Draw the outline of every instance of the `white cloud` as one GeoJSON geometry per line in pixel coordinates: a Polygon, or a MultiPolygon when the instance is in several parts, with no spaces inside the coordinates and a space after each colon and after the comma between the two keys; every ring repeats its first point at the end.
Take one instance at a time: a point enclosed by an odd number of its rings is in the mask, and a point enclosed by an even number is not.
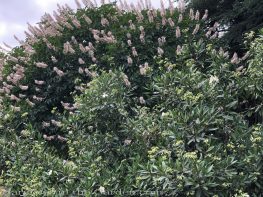
{"type": "Polygon", "coordinates": [[[7,32],[7,27],[6,23],[0,22],[0,37],[6,34],[7,32]]]}
{"type": "Polygon", "coordinates": [[[35,2],[39,7],[39,9],[44,11],[45,12],[51,12],[57,8],[57,4],[63,5],[67,4],[71,6],[69,7],[75,8],[76,6],[75,7],[75,2],[72,0],[65,0],[61,1],[55,0],[35,0],[35,2]]]}
{"type": "Polygon", "coordinates": [[[40,8],[43,10],[48,10],[52,7],[53,7],[55,3],[56,6],[57,0],[36,0],[35,2],[39,7],[40,8]]]}
{"type": "Polygon", "coordinates": [[[4,47],[3,46],[3,42],[7,43],[13,47],[17,45],[17,41],[13,37],[14,34],[21,39],[25,39],[24,31],[27,30],[27,22],[34,24],[40,20],[41,16],[43,16],[45,12],[50,13],[57,9],[57,3],[63,5],[67,3],[74,8],[76,3],[72,0],[25,0],[21,1],[17,0],[10,0],[8,1],[1,2],[0,11],[0,46],[4,47]],[[23,9],[20,8],[23,6],[23,9]]]}

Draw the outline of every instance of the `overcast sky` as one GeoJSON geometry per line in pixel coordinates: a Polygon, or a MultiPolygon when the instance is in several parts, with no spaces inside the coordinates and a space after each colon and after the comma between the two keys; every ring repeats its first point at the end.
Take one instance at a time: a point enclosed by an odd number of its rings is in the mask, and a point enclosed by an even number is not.
{"type": "MultiPolygon", "coordinates": [[[[0,0],[0,46],[4,47],[3,46],[3,42],[7,43],[13,47],[19,44],[17,42],[13,37],[15,35],[21,39],[24,39],[24,31],[27,30],[27,22],[34,24],[40,21],[41,16],[45,13],[53,13],[53,10],[57,10],[57,2],[61,5],[67,4],[76,9],[75,0],[0,0]]],[[[159,0],[152,0],[154,7],[159,7],[159,0]]],[[[126,0],[129,2],[138,2],[135,0],[126,0]]],[[[101,0],[97,0],[98,2],[101,0]]]]}

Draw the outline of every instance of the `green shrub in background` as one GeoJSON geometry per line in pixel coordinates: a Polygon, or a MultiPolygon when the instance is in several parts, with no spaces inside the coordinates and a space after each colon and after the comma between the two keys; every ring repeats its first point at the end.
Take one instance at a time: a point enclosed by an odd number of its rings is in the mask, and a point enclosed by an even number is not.
{"type": "Polygon", "coordinates": [[[263,143],[262,106],[262,33],[254,41],[251,34],[247,35],[247,44],[251,49],[242,59],[235,54],[229,58],[229,54],[221,49],[216,38],[217,33],[205,27],[198,11],[186,13],[181,0],[178,9],[173,8],[157,10],[150,9],[150,5],[141,11],[125,5],[123,9],[118,8],[113,4],[107,4],[100,7],[86,7],[75,12],[62,7],[53,23],[49,15],[45,15],[39,28],[29,27],[35,37],[29,35],[22,47],[14,49],[2,66],[2,102],[0,136],[0,189],[35,196],[77,196],[77,192],[85,192],[86,196],[109,196],[110,192],[115,196],[125,196],[120,190],[134,196],[219,196],[260,196],[262,192],[262,148],[263,143]]]}

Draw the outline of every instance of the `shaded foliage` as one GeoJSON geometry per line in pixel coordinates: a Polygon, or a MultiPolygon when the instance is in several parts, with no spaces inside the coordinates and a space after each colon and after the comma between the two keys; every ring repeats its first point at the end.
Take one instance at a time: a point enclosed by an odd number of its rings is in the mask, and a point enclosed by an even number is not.
{"type": "Polygon", "coordinates": [[[221,25],[221,29],[225,34],[223,37],[225,43],[229,46],[232,51],[236,51],[241,54],[245,51],[245,47],[243,44],[243,38],[245,34],[251,31],[256,31],[263,27],[263,6],[261,1],[255,0],[243,0],[239,1],[235,0],[225,0],[221,1],[205,0],[191,0],[190,5],[195,9],[199,9],[202,13],[206,9],[208,9],[211,22],[218,21],[221,25]]]}

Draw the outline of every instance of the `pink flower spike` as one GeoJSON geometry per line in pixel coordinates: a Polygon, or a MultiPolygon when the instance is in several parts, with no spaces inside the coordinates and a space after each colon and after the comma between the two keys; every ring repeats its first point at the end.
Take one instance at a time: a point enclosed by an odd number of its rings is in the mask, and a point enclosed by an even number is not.
{"type": "Polygon", "coordinates": [[[178,9],[180,13],[184,13],[186,8],[186,4],[184,0],[179,0],[178,3],[178,9]]]}
{"type": "Polygon", "coordinates": [[[51,121],[51,122],[54,126],[61,127],[62,125],[62,123],[58,121],[52,120],[51,121]]]}
{"type": "Polygon", "coordinates": [[[28,86],[19,85],[20,89],[23,90],[28,90],[28,86]]]}
{"type": "Polygon", "coordinates": [[[232,64],[238,64],[239,63],[239,59],[237,53],[234,53],[232,58],[231,61],[232,64]]]}
{"type": "Polygon", "coordinates": [[[177,26],[176,29],[176,38],[182,37],[181,36],[181,32],[179,26],[177,26]]]}
{"type": "Polygon", "coordinates": [[[81,5],[79,1],[77,0],[75,0],[75,4],[77,5],[77,9],[81,9],[81,5]]]}
{"type": "Polygon", "coordinates": [[[27,104],[32,107],[36,106],[34,105],[36,104],[32,102],[28,99],[26,99],[27,104]]]}
{"type": "Polygon", "coordinates": [[[133,62],[132,58],[129,56],[128,55],[127,60],[127,61],[130,66],[133,62]]]}
{"type": "Polygon", "coordinates": [[[132,47],[132,53],[133,57],[139,56],[138,55],[138,54],[135,47],[132,47]]]}
{"type": "Polygon", "coordinates": [[[140,104],[144,105],[146,102],[142,96],[139,98],[140,104]]]}
{"type": "Polygon", "coordinates": [[[79,66],[78,71],[81,75],[82,74],[84,73],[84,70],[80,67],[79,66]]]}
{"type": "Polygon", "coordinates": [[[172,19],[173,18],[168,18],[168,22],[171,27],[174,27],[175,25],[175,24],[172,19]]]}
{"type": "Polygon", "coordinates": [[[53,68],[53,69],[57,74],[58,76],[62,77],[64,74],[64,72],[60,70],[56,67],[53,68]]]}
{"type": "Polygon", "coordinates": [[[44,100],[45,99],[41,97],[37,97],[35,94],[33,97],[33,99],[40,102],[44,100]]]}
{"type": "Polygon", "coordinates": [[[44,122],[43,120],[42,124],[43,128],[45,128],[50,127],[50,123],[48,122],[44,122]]]}
{"type": "Polygon", "coordinates": [[[83,65],[84,63],[85,65],[85,61],[81,58],[78,59],[79,64],[83,65]]]}
{"type": "Polygon", "coordinates": [[[130,87],[131,85],[130,81],[128,80],[128,76],[124,74],[123,77],[124,82],[127,87],[130,87]]]}
{"type": "Polygon", "coordinates": [[[196,24],[195,28],[192,34],[193,35],[197,34],[197,32],[198,32],[200,28],[200,24],[196,24]]]}
{"type": "Polygon", "coordinates": [[[181,23],[183,19],[183,15],[181,14],[180,14],[178,19],[178,23],[181,23]]]}
{"type": "Polygon", "coordinates": [[[205,10],[205,14],[203,15],[202,20],[206,20],[208,17],[208,10],[205,10]]]}
{"type": "Polygon", "coordinates": [[[52,55],[51,59],[53,63],[57,63],[58,62],[56,58],[53,56],[52,55]]]}
{"type": "Polygon", "coordinates": [[[42,85],[46,83],[43,81],[35,80],[35,84],[40,85],[42,85]]]}
{"type": "Polygon", "coordinates": [[[197,22],[200,18],[200,13],[197,9],[195,16],[195,20],[197,20],[197,22]]]}
{"type": "Polygon", "coordinates": [[[164,53],[163,49],[159,47],[158,46],[157,51],[159,56],[162,56],[164,53]]]}
{"type": "Polygon", "coordinates": [[[11,93],[10,99],[18,102],[21,100],[19,98],[12,94],[11,93]]]}
{"type": "Polygon", "coordinates": [[[9,55],[8,60],[9,60],[15,63],[18,63],[18,59],[16,57],[10,56],[9,55]]]}
{"type": "Polygon", "coordinates": [[[130,47],[132,44],[131,40],[128,40],[127,42],[130,47]]]}
{"type": "Polygon", "coordinates": [[[36,63],[36,66],[40,68],[47,68],[48,66],[48,65],[42,62],[38,62],[40,63],[36,63]]]}
{"type": "Polygon", "coordinates": [[[22,111],[21,110],[21,108],[19,107],[11,106],[13,111],[18,112],[22,111]]]}

